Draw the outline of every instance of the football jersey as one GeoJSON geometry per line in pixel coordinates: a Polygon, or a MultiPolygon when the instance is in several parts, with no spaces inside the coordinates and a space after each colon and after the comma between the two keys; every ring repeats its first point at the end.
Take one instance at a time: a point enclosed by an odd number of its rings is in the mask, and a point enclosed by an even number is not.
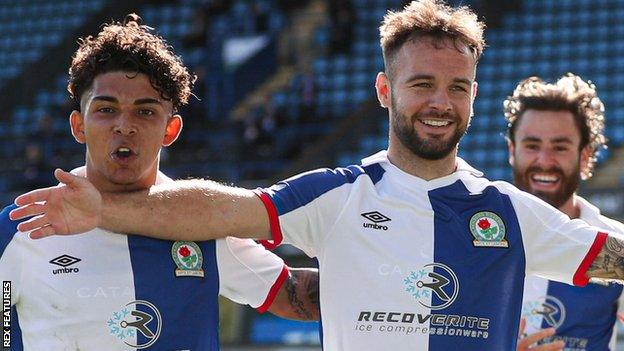
{"type": "Polygon", "coordinates": [[[386,150],[363,160],[361,165],[335,169],[323,169],[304,173],[257,192],[268,210],[273,240],[274,246],[283,240],[318,258],[320,275],[320,295],[323,347],[327,351],[362,350],[426,350],[447,351],[515,350],[525,274],[539,274],[554,280],[581,285],[587,284],[585,272],[607,239],[605,234],[579,220],[571,220],[547,204],[505,182],[490,182],[460,158],[455,172],[447,176],[427,181],[403,172],[388,161],[386,150]]]}
{"type": "Polygon", "coordinates": [[[268,308],[288,273],[282,260],[253,241],[230,238],[201,242],[173,242],[138,236],[121,235],[99,229],[73,236],[55,236],[32,241],[26,234],[16,232],[16,222],[9,221],[8,214],[15,206],[9,206],[0,215],[0,275],[3,281],[11,281],[11,303],[13,308],[11,350],[168,350],[219,350],[219,334],[218,294],[242,304],[248,304],[263,312],[268,308]]]}
{"type": "MultiPolygon", "coordinates": [[[[531,334],[543,328],[555,327],[557,331],[555,336],[544,339],[543,343],[562,340],[566,343],[565,350],[570,351],[594,351],[615,350],[616,335],[614,326],[617,319],[618,301],[621,297],[622,287],[619,283],[608,285],[591,283],[584,287],[576,287],[548,280],[536,276],[526,277],[525,282],[522,315],[528,323],[524,333],[531,334]]],[[[624,232],[624,225],[601,215],[599,209],[577,196],[577,202],[580,208],[580,218],[591,225],[620,233],[624,232]]]]}

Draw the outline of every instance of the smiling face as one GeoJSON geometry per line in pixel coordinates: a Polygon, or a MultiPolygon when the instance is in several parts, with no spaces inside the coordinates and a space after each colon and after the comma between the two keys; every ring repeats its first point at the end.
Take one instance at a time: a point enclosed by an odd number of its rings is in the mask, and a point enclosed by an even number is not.
{"type": "Polygon", "coordinates": [[[173,114],[172,103],[163,99],[150,83],[148,75],[123,72],[110,72],[97,76],[93,81],[92,87],[83,94],[81,101],[81,112],[74,111],[70,118],[72,133],[78,142],[86,144],[86,167],[87,177],[98,189],[106,191],[127,191],[147,188],[155,183],[159,165],[159,153],[162,146],[167,146],[174,142],[182,127],[181,117],[173,114]]]}
{"type": "Polygon", "coordinates": [[[382,105],[389,109],[391,130],[390,135],[391,148],[395,146],[425,160],[438,160],[453,155],[459,141],[466,131],[472,112],[472,102],[476,93],[475,70],[476,60],[468,48],[447,39],[434,43],[435,38],[424,38],[407,41],[398,51],[392,63],[392,78],[380,73],[376,84],[378,97],[382,105]]]}
{"type": "Polygon", "coordinates": [[[513,168],[514,182],[517,187],[539,197],[553,206],[559,208],[568,201],[570,201],[579,184],[581,170],[587,167],[590,154],[589,148],[579,150],[580,136],[571,111],[541,111],[529,109],[522,114],[515,131],[515,140],[508,143],[510,155],[510,164],[513,168]]]}

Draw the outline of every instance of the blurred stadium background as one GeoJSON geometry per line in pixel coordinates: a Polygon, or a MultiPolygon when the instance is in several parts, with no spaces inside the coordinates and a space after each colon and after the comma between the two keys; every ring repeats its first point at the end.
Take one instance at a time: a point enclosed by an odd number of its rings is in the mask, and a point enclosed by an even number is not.
{"type": "MultiPolygon", "coordinates": [[[[69,131],[68,116],[73,107],[66,91],[66,73],[78,37],[97,32],[102,23],[122,19],[128,12],[136,12],[158,33],[166,38],[199,77],[194,93],[198,96],[182,112],[186,125],[179,141],[162,154],[162,170],[174,177],[203,177],[250,186],[261,186],[308,168],[349,164],[386,146],[388,127],[386,113],[375,103],[374,76],[383,68],[377,28],[386,10],[402,6],[400,0],[179,0],[175,1],[119,0],[0,0],[0,164],[0,197],[6,205],[23,190],[53,184],[52,171],[55,167],[70,169],[84,163],[84,148],[73,140],[69,131]]],[[[595,83],[606,106],[608,149],[602,151],[596,177],[584,185],[581,192],[611,217],[624,219],[624,23],[624,0],[535,0],[513,1],[463,0],[449,3],[471,5],[487,23],[487,48],[478,69],[479,92],[472,126],[463,140],[460,155],[493,179],[510,179],[504,136],[505,125],[501,103],[520,79],[534,74],[553,80],[570,70],[595,83]]],[[[224,301],[222,305],[222,339],[225,350],[319,350],[318,324],[287,321],[224,301]]],[[[287,246],[278,251],[291,266],[314,266],[314,262],[287,246]]]]}

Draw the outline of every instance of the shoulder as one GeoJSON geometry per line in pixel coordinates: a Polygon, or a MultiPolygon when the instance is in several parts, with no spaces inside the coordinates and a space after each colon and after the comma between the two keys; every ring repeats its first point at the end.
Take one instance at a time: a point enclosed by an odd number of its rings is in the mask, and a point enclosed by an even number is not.
{"type": "Polygon", "coordinates": [[[337,206],[342,205],[340,200],[353,191],[362,191],[362,189],[372,189],[375,185],[382,177],[385,171],[378,163],[367,165],[355,165],[332,169],[326,168],[306,172],[280,182],[269,188],[264,190],[274,201],[280,214],[284,214],[301,207],[321,199],[321,197],[337,206]],[[329,198],[327,194],[332,194],[329,198]]]}
{"type": "Polygon", "coordinates": [[[598,223],[595,225],[602,228],[611,230],[617,232],[621,234],[624,234],[624,224],[616,220],[610,218],[603,215],[599,215],[597,219],[598,223]]]}
{"type": "Polygon", "coordinates": [[[580,220],[581,219],[594,226],[624,234],[624,224],[618,221],[608,217],[601,214],[600,209],[581,196],[576,195],[577,203],[581,210],[580,220]]]}
{"type": "Polygon", "coordinates": [[[378,182],[385,172],[382,166],[376,163],[365,165],[353,165],[331,169],[327,168],[318,169],[302,173],[293,177],[287,179],[277,184],[300,185],[312,185],[318,187],[322,187],[330,189],[349,183],[353,183],[362,177],[368,178],[374,183],[378,182]]]}
{"type": "Polygon", "coordinates": [[[518,196],[523,196],[524,193],[518,189],[513,185],[505,181],[495,180],[497,181],[492,181],[484,177],[479,177],[472,175],[462,177],[462,181],[469,192],[474,193],[481,193],[487,190],[485,189],[493,190],[502,194],[508,195],[513,197],[518,196]]]}

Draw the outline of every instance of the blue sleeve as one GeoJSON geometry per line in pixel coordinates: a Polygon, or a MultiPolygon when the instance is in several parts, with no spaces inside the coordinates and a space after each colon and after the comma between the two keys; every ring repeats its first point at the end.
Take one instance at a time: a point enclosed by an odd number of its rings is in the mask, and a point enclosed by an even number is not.
{"type": "Polygon", "coordinates": [[[18,207],[14,204],[4,208],[0,214],[0,257],[1,257],[5,249],[13,238],[17,231],[17,226],[19,222],[10,220],[9,213],[14,209],[18,207]]]}

